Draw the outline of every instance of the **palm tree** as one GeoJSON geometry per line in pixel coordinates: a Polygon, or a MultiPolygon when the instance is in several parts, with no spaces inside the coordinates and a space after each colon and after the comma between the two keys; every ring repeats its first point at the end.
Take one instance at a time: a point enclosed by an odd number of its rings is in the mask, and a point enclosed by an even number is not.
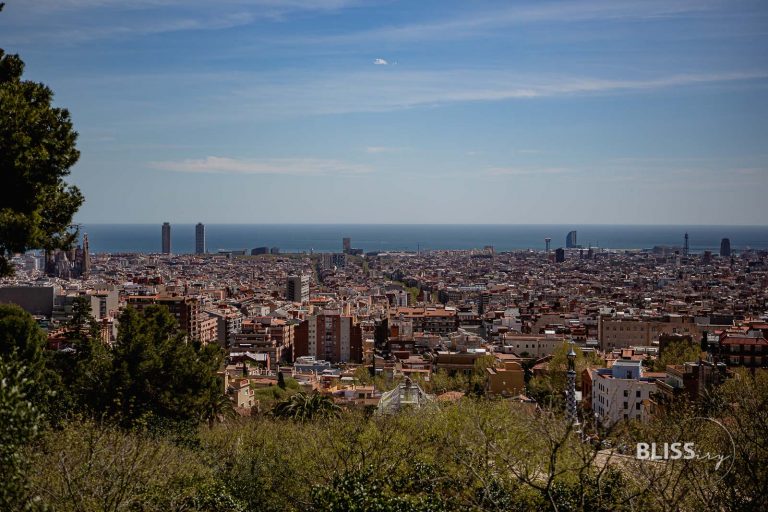
{"type": "Polygon", "coordinates": [[[217,421],[222,422],[228,419],[233,419],[238,416],[237,412],[232,401],[227,395],[221,394],[216,394],[206,405],[203,411],[203,420],[207,421],[209,427],[212,427],[217,421]]]}
{"type": "Polygon", "coordinates": [[[272,412],[273,416],[283,418],[289,418],[294,420],[303,422],[321,418],[338,417],[341,412],[341,408],[333,402],[330,397],[318,393],[310,394],[299,392],[284,400],[277,403],[272,412]]]}

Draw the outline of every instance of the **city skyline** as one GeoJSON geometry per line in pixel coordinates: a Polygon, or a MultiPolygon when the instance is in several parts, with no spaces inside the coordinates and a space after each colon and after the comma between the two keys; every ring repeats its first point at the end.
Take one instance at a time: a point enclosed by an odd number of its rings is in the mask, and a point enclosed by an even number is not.
{"type": "MultiPolygon", "coordinates": [[[[358,224],[178,224],[168,223],[167,231],[175,235],[167,239],[168,253],[177,254],[230,253],[234,254],[299,253],[304,252],[361,254],[366,252],[452,250],[468,250],[492,247],[499,251],[542,250],[551,242],[551,249],[587,250],[591,248],[613,250],[679,250],[683,253],[720,252],[722,239],[732,240],[735,251],[768,250],[768,226],[688,226],[588,225],[504,225],[500,224],[470,225],[358,224]]],[[[82,224],[81,233],[89,235],[95,253],[155,253],[165,240],[157,237],[157,224],[82,224]]],[[[166,232],[164,223],[161,236],[166,232]]]]}
{"type": "Polygon", "coordinates": [[[328,0],[305,2],[246,0],[210,5],[199,1],[155,0],[124,4],[108,0],[9,2],[0,18],[3,48],[26,60],[25,78],[44,82],[55,91],[55,104],[71,111],[82,155],[69,180],[81,188],[87,200],[74,220],[80,223],[197,223],[263,222],[280,224],[333,223],[416,224],[583,224],[762,225],[768,211],[768,155],[764,150],[768,115],[765,23],[768,7],[755,1],[621,2],[426,2],[422,3],[328,0]]]}

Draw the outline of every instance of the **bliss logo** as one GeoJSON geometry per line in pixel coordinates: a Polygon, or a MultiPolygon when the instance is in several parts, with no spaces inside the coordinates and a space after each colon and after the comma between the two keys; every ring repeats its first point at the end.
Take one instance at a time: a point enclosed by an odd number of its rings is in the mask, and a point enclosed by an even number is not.
{"type": "Polygon", "coordinates": [[[721,478],[731,470],[736,454],[736,446],[727,428],[719,421],[713,418],[695,417],[683,421],[676,432],[671,432],[667,442],[636,442],[635,458],[642,461],[674,463],[678,461],[690,468],[696,468],[694,474],[701,475],[703,470],[716,478],[721,478]]]}
{"type": "Polygon", "coordinates": [[[686,443],[675,442],[677,443],[661,443],[661,450],[656,443],[637,443],[636,452],[636,458],[640,460],[676,460],[681,459],[690,460],[697,457],[694,448],[694,443],[690,442],[686,443]]]}

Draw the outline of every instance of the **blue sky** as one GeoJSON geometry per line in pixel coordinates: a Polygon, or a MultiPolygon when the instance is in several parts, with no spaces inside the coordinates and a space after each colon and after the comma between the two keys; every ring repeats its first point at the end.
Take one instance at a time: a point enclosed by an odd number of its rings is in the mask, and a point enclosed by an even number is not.
{"type": "Polygon", "coordinates": [[[27,64],[25,77],[48,84],[56,92],[56,103],[71,110],[83,156],[70,175],[87,197],[76,219],[81,222],[336,223],[541,223],[766,224],[768,205],[768,2],[733,0],[556,1],[190,0],[9,0],[0,18],[0,47],[20,54],[27,64]]]}

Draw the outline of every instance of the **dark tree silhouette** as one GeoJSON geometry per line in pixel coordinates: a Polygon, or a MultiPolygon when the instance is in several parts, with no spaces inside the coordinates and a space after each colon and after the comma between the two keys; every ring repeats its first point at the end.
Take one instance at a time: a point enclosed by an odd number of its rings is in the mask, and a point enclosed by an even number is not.
{"type": "Polygon", "coordinates": [[[73,129],[68,110],[51,106],[53,91],[43,84],[21,79],[25,64],[18,55],[7,54],[0,48],[0,183],[0,276],[12,274],[13,270],[8,258],[13,254],[33,249],[47,249],[68,248],[75,240],[77,233],[69,231],[73,216],[83,202],[83,196],[76,187],[67,185],[64,179],[80,156],[75,146],[77,134],[73,129]]]}

